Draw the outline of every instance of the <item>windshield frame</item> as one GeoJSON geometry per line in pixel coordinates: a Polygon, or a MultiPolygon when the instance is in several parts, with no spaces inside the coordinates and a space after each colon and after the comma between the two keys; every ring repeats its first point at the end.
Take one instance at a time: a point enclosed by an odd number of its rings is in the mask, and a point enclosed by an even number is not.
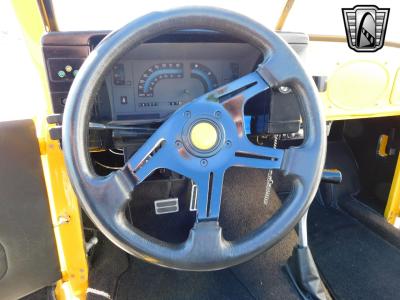
{"type": "MultiPolygon", "coordinates": [[[[47,32],[59,32],[60,30],[57,21],[54,7],[53,0],[43,0],[37,1],[42,17],[43,23],[47,32]]],[[[275,31],[284,31],[284,27],[289,16],[292,10],[295,0],[286,0],[278,19],[274,27],[275,31]]],[[[310,33],[306,33],[309,37],[310,41],[329,42],[334,42],[347,43],[347,39],[345,35],[319,34],[310,33]]],[[[386,46],[400,48],[400,41],[390,40],[386,39],[384,45],[386,46]]]]}

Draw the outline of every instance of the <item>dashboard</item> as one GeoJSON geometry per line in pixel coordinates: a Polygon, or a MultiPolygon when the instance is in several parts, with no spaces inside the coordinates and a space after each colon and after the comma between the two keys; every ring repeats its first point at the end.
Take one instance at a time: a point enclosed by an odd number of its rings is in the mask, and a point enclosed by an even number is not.
{"type": "MultiPolygon", "coordinates": [[[[174,111],[188,102],[205,93],[234,80],[254,70],[262,59],[260,51],[254,47],[235,38],[218,32],[206,30],[184,30],[163,35],[146,42],[131,50],[112,67],[99,90],[92,109],[91,126],[89,132],[89,147],[94,148],[124,148],[126,153],[131,153],[149,137],[149,132],[158,126],[174,111]],[[126,127],[130,125],[152,127],[148,130],[134,132],[126,127]]],[[[53,109],[55,114],[62,114],[67,100],[68,93],[73,81],[85,59],[109,32],[51,32],[42,37],[43,54],[46,65],[53,109]]],[[[266,134],[297,133],[300,129],[300,114],[295,96],[292,92],[283,92],[268,90],[249,101],[245,108],[246,133],[254,135],[266,134]]],[[[302,33],[290,33],[280,32],[280,34],[300,57],[304,56],[308,45],[308,36],[302,33]]],[[[61,131],[60,127],[53,138],[59,139],[61,131]]]]}
{"type": "MultiPolygon", "coordinates": [[[[205,30],[188,30],[162,35],[141,45],[127,53],[110,71],[96,99],[97,108],[93,116],[112,122],[125,122],[133,120],[162,118],[189,101],[206,92],[231,81],[255,69],[261,57],[261,53],[254,47],[235,38],[217,32],[205,30]]],[[[62,114],[69,90],[74,79],[84,61],[89,54],[109,32],[104,32],[52,32],[47,34],[42,38],[43,54],[47,69],[48,77],[54,112],[62,114]]],[[[300,56],[304,54],[308,44],[308,36],[302,33],[290,33],[279,33],[300,56]]]]}

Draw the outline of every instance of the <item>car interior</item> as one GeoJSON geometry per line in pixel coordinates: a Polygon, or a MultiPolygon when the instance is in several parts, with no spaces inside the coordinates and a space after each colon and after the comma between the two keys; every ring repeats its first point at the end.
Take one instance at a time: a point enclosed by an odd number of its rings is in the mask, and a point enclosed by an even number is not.
{"type": "MultiPolygon", "coordinates": [[[[342,61],[339,54],[350,50],[344,41],[329,41],[300,32],[273,31],[245,16],[225,10],[206,7],[187,7],[148,14],[114,31],[56,31],[46,33],[41,39],[41,53],[53,112],[47,116],[49,137],[63,156],[67,172],[59,180],[69,180],[81,207],[78,213],[88,270],[86,299],[399,299],[397,284],[400,273],[400,231],[393,225],[395,216],[388,216],[388,201],[395,195],[400,126],[398,103],[400,99],[399,55],[383,59],[366,58],[342,61]],[[328,47],[334,48],[339,58],[331,60],[315,53],[324,53],[328,47]]],[[[37,175],[35,180],[26,178],[31,191],[12,189],[2,203],[10,210],[19,198],[28,211],[39,211],[24,220],[38,243],[50,250],[27,257],[37,274],[26,277],[26,284],[16,288],[15,280],[25,278],[17,259],[6,255],[22,245],[0,230],[0,295],[2,299],[58,299],[55,284],[65,273],[56,238],[52,237],[52,223],[47,206],[46,185],[38,158],[43,151],[32,136],[33,123],[16,124],[11,122],[1,130],[11,140],[17,129],[27,138],[17,151],[11,142],[4,151],[1,190],[15,185],[9,173],[16,166],[10,163],[16,155],[26,157],[20,168],[28,164],[37,175]],[[42,208],[28,208],[23,200],[25,192],[36,193],[43,199],[42,208]]],[[[398,54],[400,46],[395,44],[380,51],[398,54]]],[[[6,227],[9,211],[2,210],[0,223],[6,227]]],[[[67,226],[70,220],[57,218],[58,227],[67,226]]]]}

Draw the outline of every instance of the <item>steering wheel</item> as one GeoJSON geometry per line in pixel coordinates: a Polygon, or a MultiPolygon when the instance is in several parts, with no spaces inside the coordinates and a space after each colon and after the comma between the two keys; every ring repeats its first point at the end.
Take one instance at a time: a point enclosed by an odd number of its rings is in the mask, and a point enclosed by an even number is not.
{"type": "Polygon", "coordinates": [[[94,50],[85,61],[71,87],[64,114],[62,139],[65,160],[71,182],[83,209],[99,229],[115,244],[130,254],[155,264],[175,269],[198,271],[216,270],[228,267],[247,261],[274,245],[294,227],[308,208],[315,194],[321,178],[326,149],[325,123],[315,86],[307,75],[293,51],[280,37],[260,24],[246,17],[226,10],[204,7],[190,7],[149,14],[134,21],[107,36],[94,50]],[[93,100],[105,77],[115,63],[128,51],[146,41],[162,34],[185,29],[206,29],[222,32],[236,37],[258,48],[264,54],[264,60],[255,71],[199,97],[174,112],[129,160],[123,168],[104,177],[96,175],[91,165],[87,149],[88,125],[93,100]],[[125,209],[133,190],[154,171],[161,168],[168,169],[192,179],[198,186],[197,217],[186,241],[180,244],[170,244],[151,237],[130,224],[125,217],[125,209]],[[276,213],[261,227],[236,242],[224,240],[218,220],[220,211],[224,172],[231,166],[267,169],[282,169],[284,174],[293,176],[293,191],[290,197],[276,213]],[[244,106],[249,99],[260,92],[282,86],[289,86],[298,96],[305,134],[303,145],[286,149],[276,149],[254,145],[248,140],[244,131],[244,106]]]}

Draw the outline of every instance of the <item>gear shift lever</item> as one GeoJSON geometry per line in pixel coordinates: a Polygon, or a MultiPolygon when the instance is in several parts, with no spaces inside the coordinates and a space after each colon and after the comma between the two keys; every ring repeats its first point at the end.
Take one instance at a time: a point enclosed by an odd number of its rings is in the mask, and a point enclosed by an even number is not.
{"type": "MultiPolygon", "coordinates": [[[[310,250],[308,246],[307,221],[308,210],[300,220],[298,226],[298,244],[294,249],[286,267],[290,277],[301,295],[305,298],[318,299],[330,299],[330,297],[327,293],[316,266],[310,250]]],[[[342,175],[339,170],[325,169],[322,176],[321,181],[322,182],[334,184],[340,184],[342,181],[342,175]]]]}

